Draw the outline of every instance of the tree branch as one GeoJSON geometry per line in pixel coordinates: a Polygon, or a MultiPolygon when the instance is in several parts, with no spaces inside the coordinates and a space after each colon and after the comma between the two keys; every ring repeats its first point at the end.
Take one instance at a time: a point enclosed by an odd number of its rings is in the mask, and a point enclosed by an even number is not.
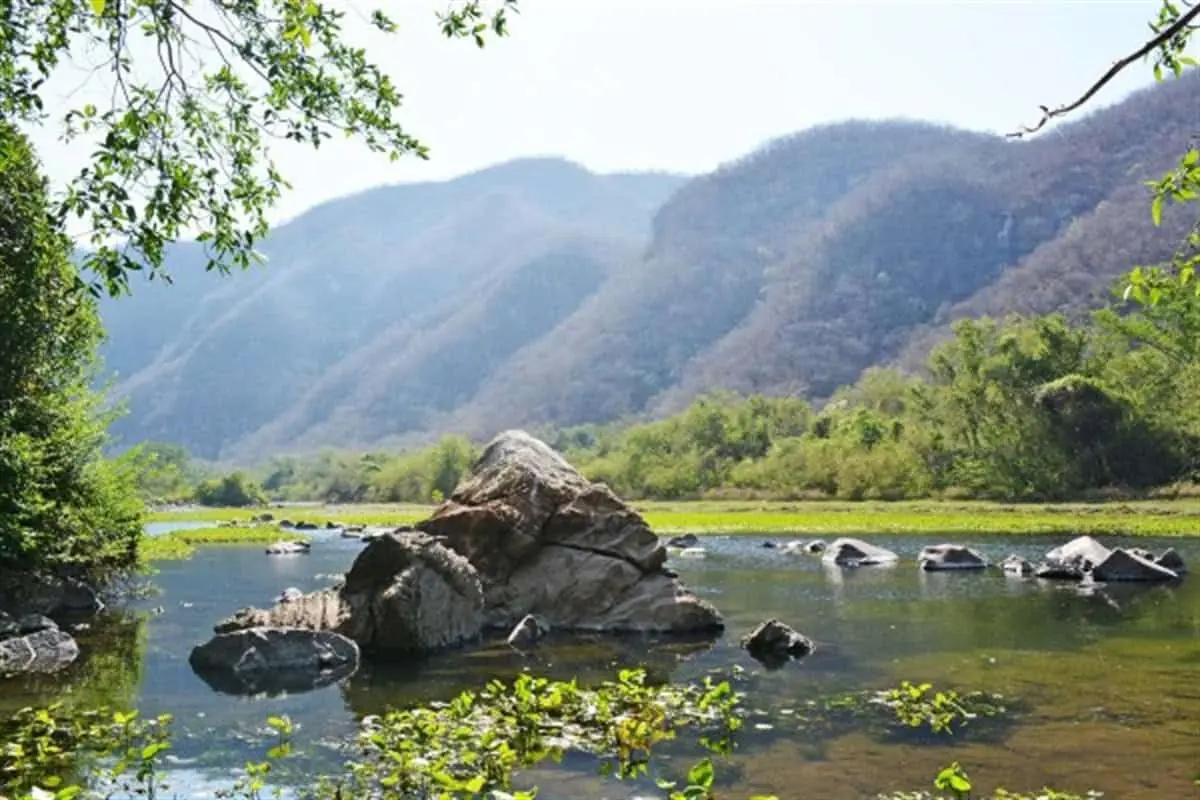
{"type": "Polygon", "coordinates": [[[1006,135],[1010,138],[1020,138],[1039,131],[1052,121],[1069,114],[1083,106],[1118,75],[1136,62],[1141,60],[1151,53],[1191,27],[1192,23],[1200,14],[1200,3],[1179,17],[1174,23],[1160,32],[1136,51],[1117,61],[1075,101],[1057,108],[1051,109],[1044,105],[1039,107],[1042,112],[1042,118],[1033,126],[1024,126],[1019,130],[1006,135]]]}

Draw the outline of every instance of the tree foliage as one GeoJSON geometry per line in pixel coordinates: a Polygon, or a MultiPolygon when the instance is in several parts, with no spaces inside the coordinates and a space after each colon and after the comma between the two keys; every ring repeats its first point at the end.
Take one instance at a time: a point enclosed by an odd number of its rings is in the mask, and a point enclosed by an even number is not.
{"type": "MultiPolygon", "coordinates": [[[[0,30],[0,118],[61,125],[68,141],[79,137],[97,142],[89,161],[73,179],[55,213],[61,225],[75,217],[86,223],[94,247],[84,259],[104,290],[116,294],[128,289],[129,272],[144,269],[165,275],[165,245],[192,233],[205,245],[208,270],[249,266],[256,258],[255,244],[268,232],[267,215],[288,185],[267,150],[271,140],[288,140],[316,146],[341,133],[392,159],[411,154],[424,159],[429,150],[399,122],[402,95],[390,76],[370,59],[348,25],[348,12],[317,0],[212,0],[196,4],[170,0],[21,0],[6,5],[0,30]],[[98,70],[114,87],[108,107],[85,104],[52,118],[45,95],[47,82],[84,53],[102,53],[98,70]]],[[[504,35],[516,0],[452,2],[438,20],[444,35],[485,44],[489,34],[504,35]]],[[[398,24],[380,9],[369,12],[370,30],[377,33],[395,34],[398,24]]]]}
{"type": "Polygon", "coordinates": [[[61,569],[83,573],[128,567],[134,562],[141,529],[140,506],[133,490],[131,473],[102,457],[108,413],[103,410],[103,398],[89,387],[94,374],[94,352],[102,334],[93,299],[80,287],[65,238],[55,229],[49,217],[45,182],[26,139],[11,125],[0,122],[0,309],[0,505],[0,567],[20,569],[61,569]]]}

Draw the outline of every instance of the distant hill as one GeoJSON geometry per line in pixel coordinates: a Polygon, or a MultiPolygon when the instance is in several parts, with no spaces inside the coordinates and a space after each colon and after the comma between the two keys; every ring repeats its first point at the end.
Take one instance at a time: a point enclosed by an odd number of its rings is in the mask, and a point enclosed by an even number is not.
{"type": "Polygon", "coordinates": [[[561,159],[535,159],[512,162],[452,181],[381,188],[321,206],[274,231],[264,248],[270,266],[226,278],[204,273],[195,245],[179,245],[167,260],[175,285],[148,282],[134,287],[133,296],[103,303],[101,311],[111,336],[102,354],[132,412],[114,428],[123,442],[151,439],[175,441],[208,459],[263,448],[288,450],[302,445],[370,443],[387,434],[423,429],[472,394],[491,368],[571,314],[621,260],[636,261],[654,212],[683,181],[680,176],[651,174],[598,176],[561,159]]]}
{"type": "Polygon", "coordinates": [[[178,285],[138,287],[135,297],[104,306],[112,337],[107,356],[134,411],[119,427],[128,440],[155,438],[182,442],[201,455],[245,458],[285,450],[373,444],[451,430],[483,436],[510,425],[565,424],[669,413],[710,388],[825,397],[873,364],[898,363],[915,368],[956,317],[1012,311],[1077,313],[1102,301],[1112,280],[1134,264],[1160,261],[1180,239],[1188,219],[1170,214],[1161,230],[1151,226],[1144,180],[1164,173],[1193,137],[1200,78],[1192,76],[1139,94],[1032,141],[1014,141],[912,121],[849,122],[806,130],[692,181],[669,175],[598,176],[556,159],[518,161],[445,183],[390,187],[327,204],[273,232],[270,269],[223,279],[198,274],[186,245],[171,259],[178,285]]]}

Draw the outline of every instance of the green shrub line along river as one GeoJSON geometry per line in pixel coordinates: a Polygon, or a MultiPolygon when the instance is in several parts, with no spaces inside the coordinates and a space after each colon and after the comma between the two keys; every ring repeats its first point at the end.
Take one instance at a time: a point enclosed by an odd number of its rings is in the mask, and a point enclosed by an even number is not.
{"type": "MultiPolygon", "coordinates": [[[[310,555],[278,559],[229,540],[293,538],[278,528],[278,519],[375,525],[410,523],[428,514],[428,507],[312,506],[246,510],[179,509],[153,515],[151,540],[196,534],[190,557],[158,560],[149,577],[154,593],[115,607],[79,634],[82,657],[63,674],[10,681],[0,692],[0,711],[60,699],[82,708],[99,704],[173,714],[176,739],[168,764],[180,797],[205,795],[205,788],[265,752],[267,717],[286,715],[295,725],[295,754],[276,774],[285,781],[339,769],[345,749],[367,715],[441,700],[525,672],[584,683],[613,678],[621,667],[644,666],[652,680],[683,684],[739,667],[747,721],[733,754],[714,759],[720,797],[856,798],[899,789],[932,789],[931,776],[955,760],[967,767],[977,790],[1098,789],[1110,798],[1200,798],[1194,779],[1200,768],[1200,583],[1194,575],[1176,584],[1087,586],[986,573],[926,573],[914,566],[920,547],[949,538],[977,548],[995,562],[1013,553],[1034,559],[1080,532],[1091,532],[1112,546],[1136,535],[1138,546],[1157,551],[1173,546],[1192,566],[1200,564],[1200,503],[1147,502],[1077,506],[1008,506],[973,504],[734,503],[636,504],[659,531],[707,534],[698,558],[673,554],[670,563],[687,586],[719,607],[728,627],[716,640],[696,642],[648,637],[556,636],[526,655],[496,639],[406,665],[366,664],[340,684],[296,695],[241,697],[220,694],[192,672],[186,660],[192,647],[210,636],[212,625],[243,606],[268,604],[287,586],[313,591],[346,570],[363,544],[330,529],[302,532],[313,543],[310,555]],[[952,736],[905,735],[866,724],[813,726],[811,709],[847,693],[893,688],[903,681],[927,682],[940,689],[994,693],[1008,699],[1003,724],[970,726],[952,736]],[[815,558],[762,548],[762,542],[844,533],[863,536],[902,555],[901,564],[887,568],[831,569],[815,558]],[[811,657],[767,671],[740,648],[738,639],[770,616],[789,623],[818,643],[811,657]],[[245,520],[267,511],[276,519],[258,528],[213,528],[219,521],[245,520]],[[205,531],[223,531],[224,543],[205,544],[205,531]]],[[[578,753],[519,773],[519,786],[538,785],[542,800],[662,798],[653,774],[682,777],[704,752],[684,735],[660,750],[651,776],[627,781],[600,778],[593,758],[578,753]]]]}

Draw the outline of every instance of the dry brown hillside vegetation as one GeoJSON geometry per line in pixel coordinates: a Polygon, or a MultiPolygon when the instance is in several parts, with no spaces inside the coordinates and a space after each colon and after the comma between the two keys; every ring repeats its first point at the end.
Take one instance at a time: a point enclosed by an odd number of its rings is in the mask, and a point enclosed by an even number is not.
{"type": "MultiPolygon", "coordinates": [[[[269,270],[224,279],[196,277],[162,292],[141,291],[104,309],[112,334],[107,353],[132,410],[117,428],[127,441],[157,439],[181,442],[199,456],[246,458],[270,452],[393,442],[450,430],[483,436],[507,426],[566,425],[672,412],[710,388],[825,398],[875,364],[918,365],[955,318],[1012,311],[1079,313],[1106,301],[1112,281],[1135,264],[1161,261],[1177,244],[1190,220],[1166,214],[1162,228],[1152,226],[1144,181],[1168,170],[1196,132],[1200,78],[1191,76],[1147,90],[1028,142],[914,122],[849,122],[815,128],[777,141],[711,174],[689,180],[667,175],[598,175],[554,159],[515,162],[450,182],[388,188],[327,204],[278,229],[267,244],[269,270]]],[[[176,261],[194,258],[181,246],[176,261]]]]}

